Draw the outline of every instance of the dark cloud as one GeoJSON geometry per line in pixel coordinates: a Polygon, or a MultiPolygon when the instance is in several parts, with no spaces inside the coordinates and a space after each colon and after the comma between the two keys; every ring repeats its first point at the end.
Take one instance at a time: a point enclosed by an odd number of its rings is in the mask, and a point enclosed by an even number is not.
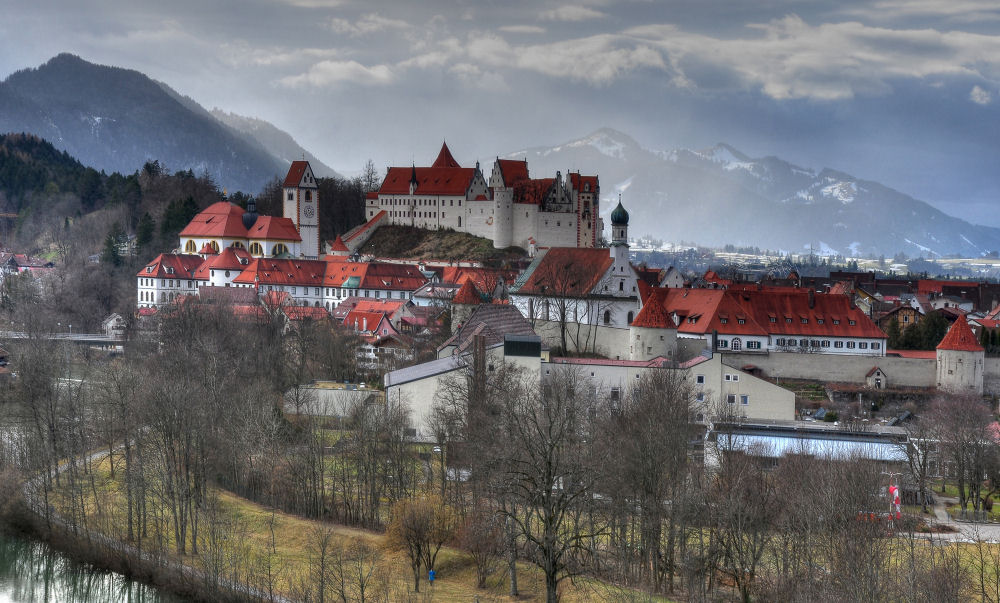
{"type": "Polygon", "coordinates": [[[705,147],[724,140],[754,156],[773,154],[811,168],[832,167],[875,180],[988,223],[1000,225],[988,206],[1000,188],[996,139],[1000,118],[1000,9],[990,0],[844,0],[840,2],[667,0],[663,2],[597,0],[487,3],[474,1],[358,2],[347,0],[252,0],[221,2],[182,0],[160,4],[109,0],[97,5],[66,0],[40,3],[0,0],[0,77],[68,50],[92,61],[138,69],[204,104],[270,120],[340,171],[354,171],[370,157],[379,165],[429,161],[444,137],[463,163],[531,146],[560,143],[605,126],[620,128],[652,148],[705,147]]]}

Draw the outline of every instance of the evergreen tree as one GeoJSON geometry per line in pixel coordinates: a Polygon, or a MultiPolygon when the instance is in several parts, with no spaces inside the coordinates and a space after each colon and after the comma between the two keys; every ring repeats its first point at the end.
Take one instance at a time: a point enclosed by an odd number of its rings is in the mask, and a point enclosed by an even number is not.
{"type": "Polygon", "coordinates": [[[887,328],[888,341],[887,344],[890,349],[897,349],[901,340],[901,334],[900,325],[897,317],[894,316],[890,321],[887,328]]]}
{"type": "Polygon", "coordinates": [[[140,219],[137,229],[136,236],[136,243],[138,252],[140,257],[144,257],[144,253],[152,242],[155,231],[155,221],[147,211],[140,219]]]}
{"type": "Polygon", "coordinates": [[[941,341],[946,333],[950,325],[941,313],[936,311],[931,311],[920,321],[919,325],[921,328],[920,349],[929,350],[934,350],[941,341]]]}

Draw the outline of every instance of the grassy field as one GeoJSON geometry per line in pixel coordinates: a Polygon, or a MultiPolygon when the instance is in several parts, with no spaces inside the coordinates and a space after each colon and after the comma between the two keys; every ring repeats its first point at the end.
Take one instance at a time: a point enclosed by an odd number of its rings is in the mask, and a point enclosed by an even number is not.
{"type": "MultiPolygon", "coordinates": [[[[443,548],[436,563],[437,578],[432,588],[423,578],[420,593],[414,593],[409,562],[401,551],[391,550],[382,534],[335,524],[304,519],[260,505],[226,491],[215,489],[210,493],[217,503],[218,515],[225,518],[224,537],[233,554],[252,559],[270,559],[276,592],[292,595],[296,586],[309,579],[309,549],[320,531],[332,530],[336,544],[341,546],[356,538],[379,549],[389,579],[390,601],[489,602],[544,600],[544,577],[538,569],[527,563],[518,563],[519,598],[509,598],[506,571],[497,572],[489,580],[485,589],[476,589],[476,572],[471,556],[459,549],[443,548]]],[[[120,469],[111,477],[110,464],[106,458],[95,468],[94,488],[89,488],[84,500],[89,525],[108,533],[114,525],[119,533],[124,523],[124,493],[120,469]],[[97,496],[103,502],[96,504],[97,496]]],[[[592,579],[583,578],[562,583],[562,599],[570,603],[596,600],[635,601],[664,601],[668,600],[621,589],[592,579]]],[[[173,532],[167,521],[152,524],[146,543],[161,539],[168,551],[176,550],[173,532]]],[[[202,556],[174,554],[173,558],[181,563],[203,569],[205,561],[202,556]]],[[[56,497],[55,506],[65,512],[71,503],[69,499],[56,497]]],[[[202,525],[202,536],[206,536],[207,526],[202,525]]]]}

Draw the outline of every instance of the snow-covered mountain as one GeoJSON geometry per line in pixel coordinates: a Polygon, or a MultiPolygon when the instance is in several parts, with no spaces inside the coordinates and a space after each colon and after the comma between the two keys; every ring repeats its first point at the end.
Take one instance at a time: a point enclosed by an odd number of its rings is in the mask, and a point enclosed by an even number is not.
{"type": "Polygon", "coordinates": [[[566,169],[599,174],[602,188],[602,214],[608,214],[620,194],[632,217],[630,235],[714,245],[732,244],[795,251],[811,247],[845,255],[883,254],[891,256],[900,251],[912,256],[934,257],[953,254],[974,257],[1000,248],[1000,229],[970,224],[896,190],[831,169],[812,170],[775,157],[752,158],[724,143],[705,150],[678,149],[666,151],[647,150],[626,134],[605,128],[579,139],[553,147],[528,149],[506,155],[511,158],[527,158],[532,175],[539,178],[566,169]]]}

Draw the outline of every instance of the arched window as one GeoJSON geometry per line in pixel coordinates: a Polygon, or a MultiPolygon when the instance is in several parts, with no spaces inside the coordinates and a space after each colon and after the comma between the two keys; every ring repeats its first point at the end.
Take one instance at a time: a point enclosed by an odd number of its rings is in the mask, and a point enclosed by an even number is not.
{"type": "Polygon", "coordinates": [[[185,253],[193,254],[197,253],[197,248],[194,240],[189,240],[185,246],[185,253]]]}
{"type": "Polygon", "coordinates": [[[209,240],[209,245],[213,250],[216,253],[220,252],[219,251],[219,246],[217,242],[213,240],[211,240],[210,242],[209,240]]]}
{"type": "Polygon", "coordinates": [[[229,246],[235,249],[244,249],[244,245],[240,242],[239,241],[235,241],[229,246]]]}
{"type": "Polygon", "coordinates": [[[606,310],[603,317],[603,324],[606,325],[610,325],[611,321],[611,315],[610,310],[606,310]]]}
{"type": "Polygon", "coordinates": [[[278,256],[282,254],[288,254],[288,250],[287,246],[281,243],[279,243],[274,246],[272,253],[273,256],[278,256]]]}
{"type": "Polygon", "coordinates": [[[731,341],[730,349],[734,351],[740,351],[741,349],[741,342],[740,338],[733,338],[731,341]]]}
{"type": "Polygon", "coordinates": [[[619,290],[622,291],[624,290],[624,283],[625,282],[621,281],[619,283],[619,290]]]}
{"type": "Polygon", "coordinates": [[[249,251],[251,255],[255,256],[259,256],[263,255],[263,248],[259,242],[254,242],[250,244],[249,251]]]}

